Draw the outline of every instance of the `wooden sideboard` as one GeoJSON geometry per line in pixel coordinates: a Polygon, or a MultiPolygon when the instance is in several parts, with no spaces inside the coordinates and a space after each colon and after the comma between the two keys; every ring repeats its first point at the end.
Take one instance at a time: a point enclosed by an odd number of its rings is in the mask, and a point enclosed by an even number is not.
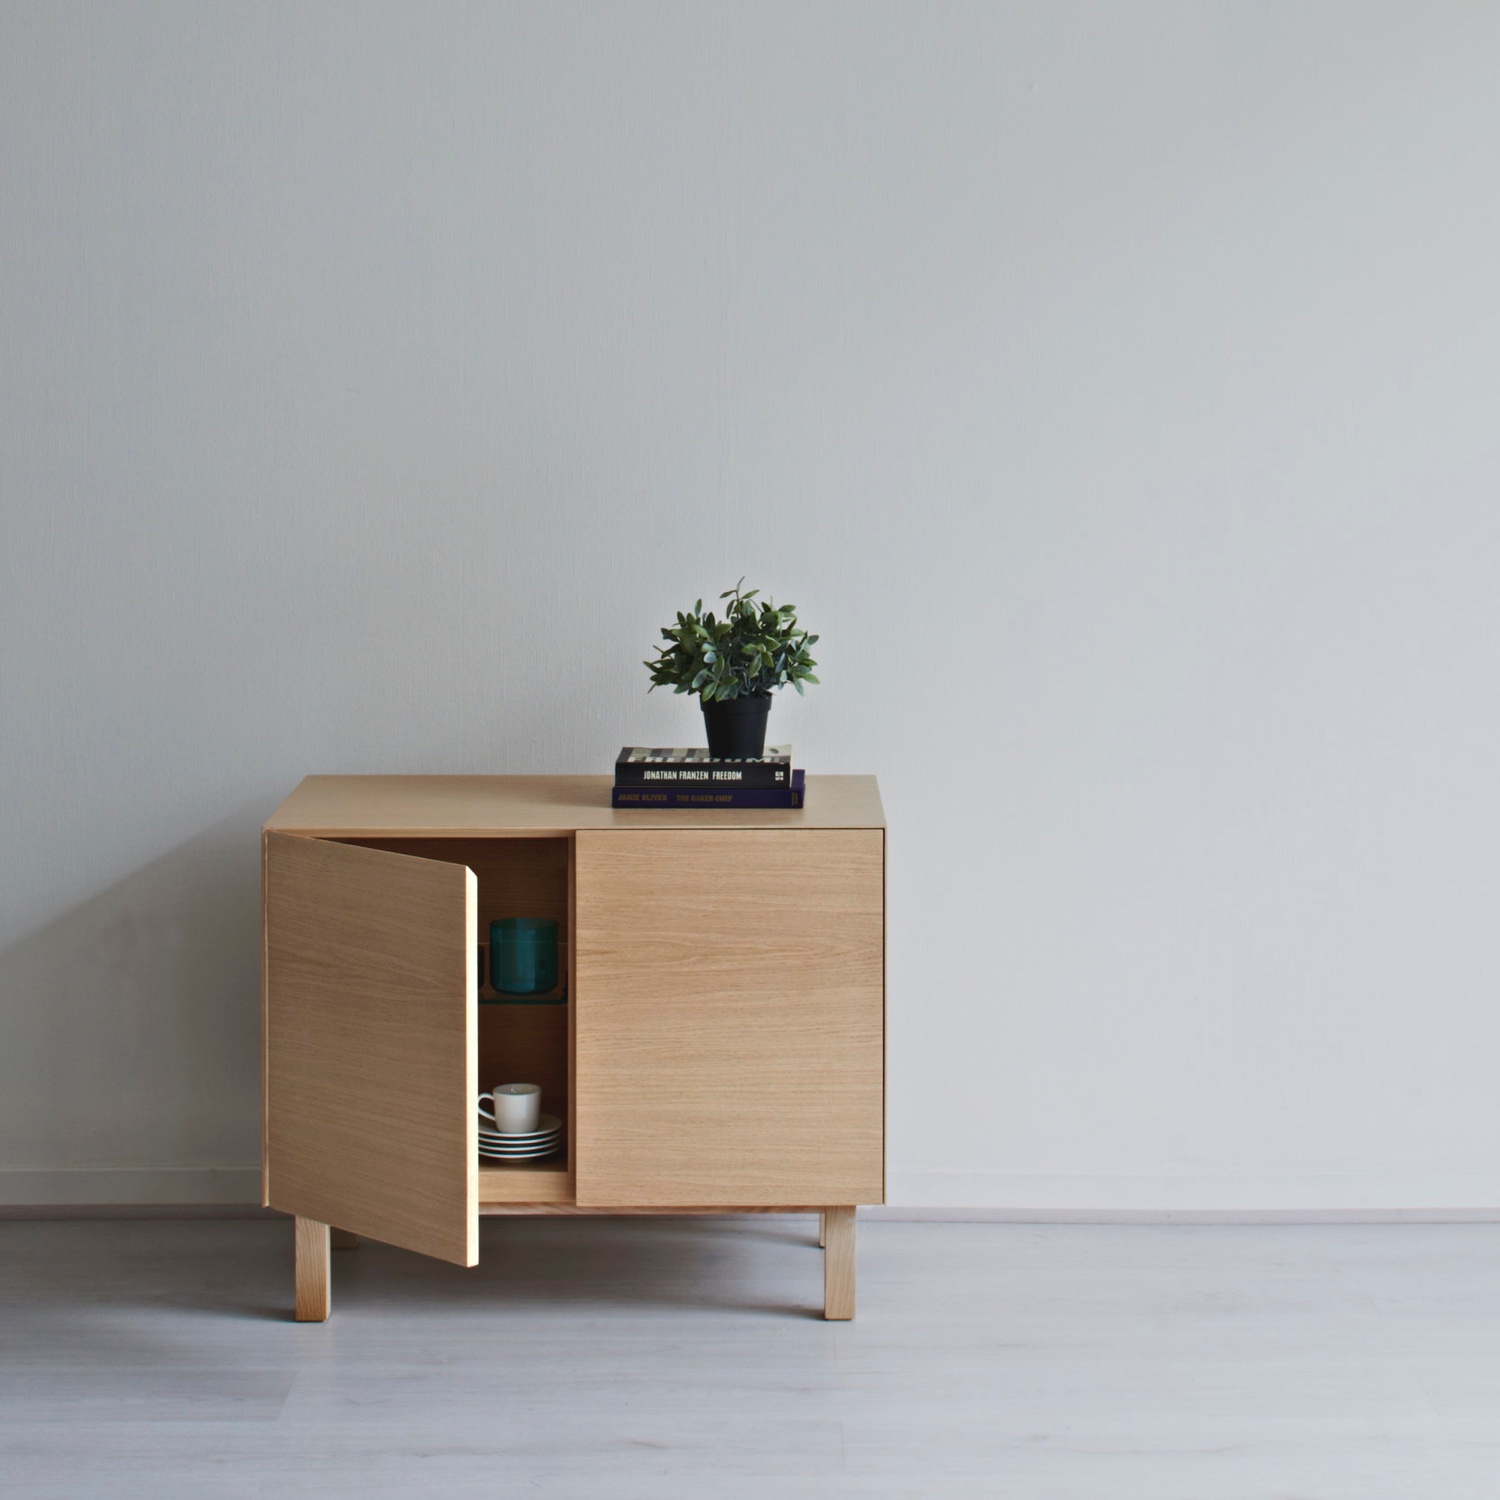
{"type": "Polygon", "coordinates": [[[611,810],[608,777],[319,776],[305,779],[263,831],[264,1203],[296,1216],[296,1316],[307,1321],[329,1316],[330,1226],[468,1266],[479,1260],[478,1217],[496,1213],[701,1213],[818,1211],[823,1217],[825,1317],[854,1316],[854,1206],[884,1199],[884,820],[874,777],[809,776],[806,808],[794,811],[611,810]],[[522,1004],[480,991],[476,956],[494,917],[549,916],[560,924],[557,992],[522,1004]],[[542,1084],[544,1111],[566,1122],[566,1150],[543,1162],[488,1164],[478,1158],[476,1099],[481,1090],[521,1079],[542,1084]]]}

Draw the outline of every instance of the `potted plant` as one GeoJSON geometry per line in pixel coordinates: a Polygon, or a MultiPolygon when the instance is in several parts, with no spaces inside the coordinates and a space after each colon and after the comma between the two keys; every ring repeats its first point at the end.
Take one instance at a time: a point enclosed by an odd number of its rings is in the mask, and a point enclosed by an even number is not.
{"type": "Polygon", "coordinates": [[[710,754],[717,758],[744,759],[763,755],[771,692],[789,683],[801,694],[805,682],[818,683],[808,648],[820,638],[798,628],[795,607],[757,599],[758,590],[741,591],[742,580],[719,598],[730,601],[717,620],[712,610],[705,615],[701,598],[690,613],[677,613],[676,623],[661,630],[665,643],[657,648],[658,658],[646,661],[653,685],[671,686],[678,693],[694,692],[700,695],[710,754]]]}

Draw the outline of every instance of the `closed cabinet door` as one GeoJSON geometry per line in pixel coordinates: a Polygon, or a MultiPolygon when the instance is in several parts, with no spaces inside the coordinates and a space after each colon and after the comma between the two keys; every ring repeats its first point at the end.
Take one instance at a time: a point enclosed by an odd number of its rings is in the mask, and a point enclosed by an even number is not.
{"type": "Polygon", "coordinates": [[[478,1263],[476,1084],[476,876],[465,866],[320,840],[268,832],[265,838],[265,1202],[272,1207],[463,1265],[478,1263]]]}
{"type": "Polygon", "coordinates": [[[579,831],[575,854],[576,1184],[582,1206],[813,1206],[883,1202],[884,944],[884,835],[882,830],[642,830],[579,831]]]}

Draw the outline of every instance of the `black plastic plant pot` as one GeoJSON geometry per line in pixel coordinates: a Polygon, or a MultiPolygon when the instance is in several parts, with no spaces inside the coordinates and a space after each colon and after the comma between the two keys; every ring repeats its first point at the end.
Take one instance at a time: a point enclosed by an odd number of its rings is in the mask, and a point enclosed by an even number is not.
{"type": "Polygon", "coordinates": [[[757,758],[763,756],[771,696],[763,694],[723,701],[703,702],[702,706],[710,755],[720,759],[757,758]]]}

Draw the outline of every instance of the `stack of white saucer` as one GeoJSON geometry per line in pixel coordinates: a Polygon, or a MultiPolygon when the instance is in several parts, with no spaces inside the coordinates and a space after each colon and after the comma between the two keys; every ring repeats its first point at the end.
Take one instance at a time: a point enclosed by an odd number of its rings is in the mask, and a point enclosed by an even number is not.
{"type": "Polygon", "coordinates": [[[480,1115],[478,1152],[480,1156],[491,1160],[510,1161],[534,1159],[544,1157],[557,1151],[562,1143],[562,1123],[556,1116],[540,1115],[537,1131],[525,1133],[500,1133],[480,1115]]]}
{"type": "Polygon", "coordinates": [[[531,1084],[507,1084],[479,1097],[478,1152],[482,1158],[498,1161],[519,1161],[543,1158],[556,1152],[562,1144],[562,1123],[557,1117],[540,1114],[540,1088],[531,1084]]]}

